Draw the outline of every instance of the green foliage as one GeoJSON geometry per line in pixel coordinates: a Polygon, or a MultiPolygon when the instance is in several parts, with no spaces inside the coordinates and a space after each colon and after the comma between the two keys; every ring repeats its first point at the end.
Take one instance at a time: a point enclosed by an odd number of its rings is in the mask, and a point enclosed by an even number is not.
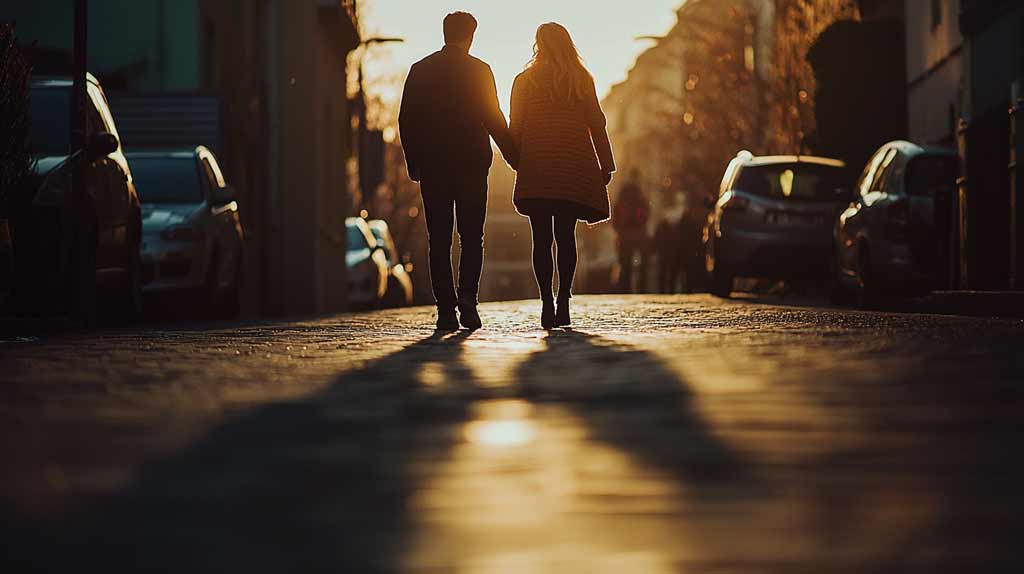
{"type": "Polygon", "coordinates": [[[0,218],[7,218],[8,204],[12,191],[22,189],[31,173],[31,160],[29,126],[29,81],[31,70],[29,61],[17,45],[14,24],[0,23],[0,218]]]}

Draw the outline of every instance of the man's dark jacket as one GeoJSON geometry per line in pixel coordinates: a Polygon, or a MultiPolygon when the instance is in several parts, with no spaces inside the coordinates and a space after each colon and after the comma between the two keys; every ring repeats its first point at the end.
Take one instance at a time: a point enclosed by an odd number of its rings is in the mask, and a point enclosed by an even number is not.
{"type": "Polygon", "coordinates": [[[489,136],[493,137],[506,159],[515,167],[515,155],[505,118],[500,108],[493,73],[487,64],[454,46],[446,47],[413,65],[405,85],[399,120],[401,138],[409,173],[413,179],[446,179],[452,177],[486,175],[491,165],[493,157],[489,136]]]}

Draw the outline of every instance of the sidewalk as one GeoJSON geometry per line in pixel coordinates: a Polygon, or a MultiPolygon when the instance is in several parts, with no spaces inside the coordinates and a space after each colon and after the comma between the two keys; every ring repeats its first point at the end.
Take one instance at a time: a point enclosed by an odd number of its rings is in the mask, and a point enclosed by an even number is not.
{"type": "Polygon", "coordinates": [[[935,291],[923,301],[928,312],[944,314],[985,317],[1024,318],[1024,291],[935,291]]]}
{"type": "Polygon", "coordinates": [[[433,309],[421,307],[290,321],[171,324],[121,329],[0,346],[5,398],[0,404],[1,508],[0,532],[9,550],[6,564],[20,558],[35,571],[90,570],[180,572],[368,572],[424,574],[662,572],[852,573],[1018,572],[1024,468],[1016,454],[1024,403],[1019,354],[1024,333],[1014,321],[773,304],[710,297],[637,295],[576,297],[573,330],[541,331],[538,301],[482,304],[483,330],[433,333],[433,309]]]}

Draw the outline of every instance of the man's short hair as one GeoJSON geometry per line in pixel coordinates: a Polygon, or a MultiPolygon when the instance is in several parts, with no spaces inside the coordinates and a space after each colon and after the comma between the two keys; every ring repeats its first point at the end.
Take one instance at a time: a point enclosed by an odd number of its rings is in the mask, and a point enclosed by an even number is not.
{"type": "Polygon", "coordinates": [[[455,12],[447,15],[443,22],[445,44],[461,42],[472,39],[478,26],[477,20],[470,14],[466,12],[455,12]]]}

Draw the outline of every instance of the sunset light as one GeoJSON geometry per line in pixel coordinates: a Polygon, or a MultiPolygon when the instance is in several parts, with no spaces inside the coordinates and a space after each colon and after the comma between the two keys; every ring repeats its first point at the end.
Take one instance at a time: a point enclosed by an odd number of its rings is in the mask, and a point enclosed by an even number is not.
{"type": "Polygon", "coordinates": [[[1024,466],[1018,453],[1024,408],[1024,0],[7,0],[0,14],[0,434],[3,572],[316,572],[417,574],[905,573],[1020,572],[1024,466]]]}
{"type": "MultiPolygon", "coordinates": [[[[491,0],[372,0],[361,7],[367,35],[399,36],[405,39],[405,43],[372,48],[367,57],[367,78],[372,88],[373,82],[404,74],[414,62],[443,46],[442,21],[446,14],[458,10],[472,12],[479,22],[472,53],[490,64],[495,74],[501,104],[507,113],[513,79],[524,67],[531,57],[535,31],[540,24],[550,21],[559,22],[568,28],[595,79],[599,94],[603,95],[611,85],[624,79],[636,56],[650,45],[650,41],[636,41],[637,36],[664,34],[674,23],[678,0],[641,0],[627,3],[584,0],[522,0],[511,2],[491,0]]],[[[381,97],[394,101],[399,92],[390,84],[380,90],[381,97]]]]}

